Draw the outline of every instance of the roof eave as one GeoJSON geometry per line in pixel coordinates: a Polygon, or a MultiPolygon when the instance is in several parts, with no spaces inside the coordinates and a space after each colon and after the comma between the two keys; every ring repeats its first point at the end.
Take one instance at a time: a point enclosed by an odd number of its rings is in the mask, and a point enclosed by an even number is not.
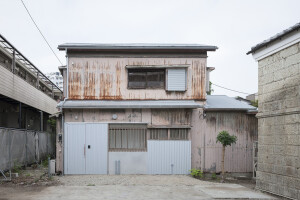
{"type": "Polygon", "coordinates": [[[290,34],[294,32],[295,32],[299,31],[300,27],[300,23],[298,23],[293,26],[285,30],[270,38],[252,47],[251,50],[246,53],[246,55],[252,54],[261,49],[268,46],[269,45],[274,42],[280,40],[284,37],[285,37],[290,34]]]}
{"type": "Polygon", "coordinates": [[[58,49],[63,51],[66,50],[112,50],[196,50],[211,51],[215,51],[219,48],[216,46],[211,46],[207,45],[199,46],[106,46],[86,45],[71,45],[63,44],[58,46],[58,49]]]}

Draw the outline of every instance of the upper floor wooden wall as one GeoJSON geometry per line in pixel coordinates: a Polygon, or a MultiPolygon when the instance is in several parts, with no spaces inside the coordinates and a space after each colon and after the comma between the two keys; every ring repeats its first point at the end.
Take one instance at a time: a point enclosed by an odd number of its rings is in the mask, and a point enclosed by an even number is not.
{"type": "Polygon", "coordinates": [[[147,58],[143,57],[137,58],[115,57],[101,57],[69,56],[68,63],[69,72],[68,91],[68,98],[71,99],[85,100],[89,99],[94,100],[144,100],[167,99],[185,99],[204,100],[206,93],[205,85],[206,83],[206,57],[202,58],[147,58]],[[156,65],[160,66],[167,65],[188,65],[187,70],[187,80],[186,84],[187,90],[184,92],[169,92],[164,89],[128,89],[128,76],[126,66],[128,65],[134,65],[138,66],[147,65],[156,65]]]}

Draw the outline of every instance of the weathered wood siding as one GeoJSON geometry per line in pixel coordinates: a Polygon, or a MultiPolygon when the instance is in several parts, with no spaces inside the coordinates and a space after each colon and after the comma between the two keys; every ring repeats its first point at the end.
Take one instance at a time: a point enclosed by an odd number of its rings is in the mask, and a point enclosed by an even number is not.
{"type": "Polygon", "coordinates": [[[68,62],[69,72],[68,90],[69,88],[69,99],[117,100],[133,100],[140,99],[144,100],[161,99],[194,99],[201,100],[205,99],[206,58],[124,58],[80,57],[74,57],[70,56],[68,62]],[[127,89],[128,79],[126,65],[189,65],[187,72],[187,91],[183,92],[168,92],[164,89],[127,89]]]}
{"type": "Polygon", "coordinates": [[[203,131],[205,143],[201,148],[203,148],[205,153],[204,164],[205,171],[214,172],[221,172],[221,163],[222,147],[220,143],[216,143],[216,138],[219,132],[225,130],[234,135],[237,136],[237,143],[231,146],[226,148],[225,161],[225,171],[230,172],[252,172],[253,166],[253,142],[258,140],[258,121],[255,115],[248,115],[243,112],[207,112],[205,120],[206,120],[206,124],[205,131],[203,131]]]}
{"type": "Polygon", "coordinates": [[[174,109],[170,110],[164,109],[108,109],[65,109],[65,122],[105,122],[116,123],[116,122],[120,123],[125,122],[125,123],[132,122],[140,122],[147,123],[149,126],[154,125],[162,126],[181,125],[191,125],[191,117],[192,109],[174,109]],[[114,114],[118,115],[116,120],[112,120],[112,115],[114,114]]]}
{"type": "Polygon", "coordinates": [[[52,114],[56,113],[58,111],[56,107],[57,106],[57,102],[53,99],[27,82],[4,67],[0,65],[0,94],[18,101],[38,109],[47,113],[52,114]]]}

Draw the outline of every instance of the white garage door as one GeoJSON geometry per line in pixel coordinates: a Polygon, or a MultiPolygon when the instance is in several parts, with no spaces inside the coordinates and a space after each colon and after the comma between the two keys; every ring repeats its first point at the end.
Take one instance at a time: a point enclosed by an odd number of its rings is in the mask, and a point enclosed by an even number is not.
{"type": "Polygon", "coordinates": [[[108,125],[99,123],[65,123],[64,150],[64,174],[107,174],[108,138],[108,125]]]}
{"type": "Polygon", "coordinates": [[[148,174],[189,174],[189,170],[191,169],[191,141],[184,141],[160,140],[162,141],[154,140],[148,140],[147,144],[148,148],[147,168],[148,174]]]}

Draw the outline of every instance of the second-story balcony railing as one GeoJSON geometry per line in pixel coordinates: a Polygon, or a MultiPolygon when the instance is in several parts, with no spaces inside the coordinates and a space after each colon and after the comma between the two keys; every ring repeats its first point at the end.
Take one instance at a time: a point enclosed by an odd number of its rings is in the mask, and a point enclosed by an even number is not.
{"type": "Polygon", "coordinates": [[[50,97],[56,100],[62,98],[62,92],[58,86],[57,86],[42,73],[39,69],[20,52],[3,36],[0,33],[0,66],[5,68],[21,78],[28,83],[46,94],[50,97]]]}

